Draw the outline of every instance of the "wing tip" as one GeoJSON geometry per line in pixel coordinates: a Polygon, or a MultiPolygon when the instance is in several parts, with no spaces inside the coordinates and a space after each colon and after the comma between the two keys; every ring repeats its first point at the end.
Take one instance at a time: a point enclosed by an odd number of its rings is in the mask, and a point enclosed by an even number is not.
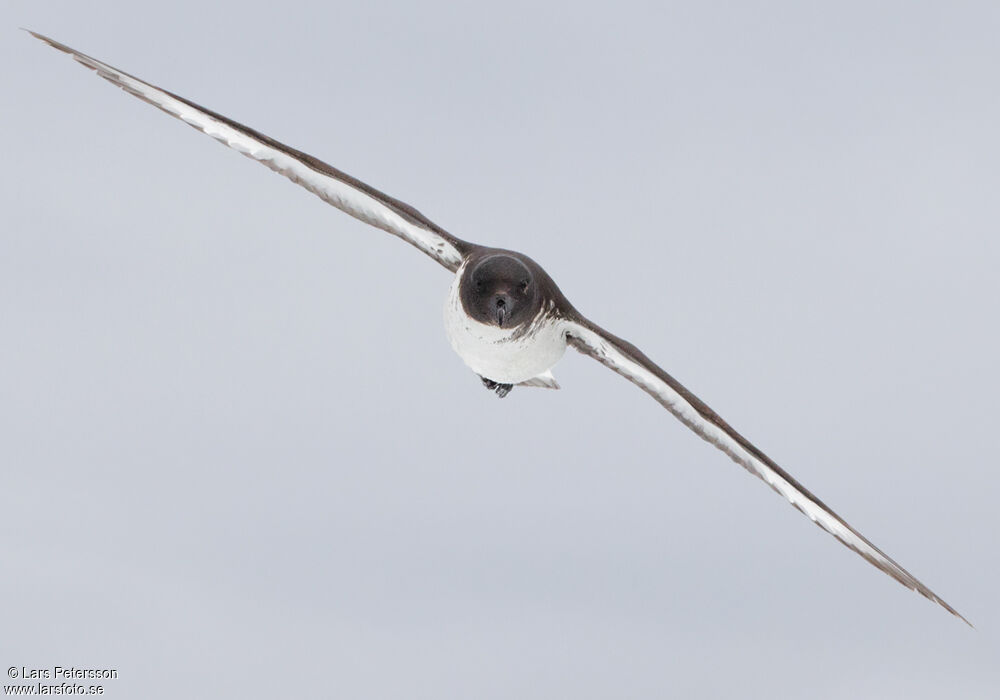
{"type": "Polygon", "coordinates": [[[69,47],[67,47],[45,35],[25,27],[20,27],[21,30],[26,32],[35,38],[61,50],[65,50],[69,47]]]}
{"type": "Polygon", "coordinates": [[[961,620],[973,630],[976,630],[976,627],[967,619],[962,615],[956,611],[951,610],[952,614],[961,620]]]}
{"type": "Polygon", "coordinates": [[[935,595],[931,600],[939,605],[970,627],[971,629],[976,630],[976,627],[965,617],[947,603],[935,595]]]}
{"type": "Polygon", "coordinates": [[[86,57],[70,47],[43,34],[34,31],[25,27],[21,27],[22,30],[28,33],[33,37],[60,51],[75,57],[86,57]]]}

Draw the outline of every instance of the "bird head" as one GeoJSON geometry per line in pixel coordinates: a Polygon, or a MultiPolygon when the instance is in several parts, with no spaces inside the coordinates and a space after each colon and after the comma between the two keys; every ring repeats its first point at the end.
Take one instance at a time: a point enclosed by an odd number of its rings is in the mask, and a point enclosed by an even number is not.
{"type": "Polygon", "coordinates": [[[494,253],[471,263],[461,279],[461,300],[467,314],[476,321],[501,328],[513,328],[530,320],[538,310],[538,292],[531,269],[527,264],[513,255],[504,253],[494,253]]]}

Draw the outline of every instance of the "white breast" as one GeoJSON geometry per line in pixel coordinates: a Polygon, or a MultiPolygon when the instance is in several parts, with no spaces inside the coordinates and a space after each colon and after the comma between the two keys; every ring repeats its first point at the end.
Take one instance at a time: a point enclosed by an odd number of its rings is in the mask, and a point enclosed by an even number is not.
{"type": "Polygon", "coordinates": [[[564,322],[551,314],[551,306],[542,309],[527,329],[505,329],[481,323],[470,318],[463,309],[459,295],[459,285],[465,266],[457,272],[445,306],[445,328],[450,342],[455,351],[472,370],[481,376],[499,383],[514,384],[529,380],[551,369],[563,355],[567,346],[564,322]]]}

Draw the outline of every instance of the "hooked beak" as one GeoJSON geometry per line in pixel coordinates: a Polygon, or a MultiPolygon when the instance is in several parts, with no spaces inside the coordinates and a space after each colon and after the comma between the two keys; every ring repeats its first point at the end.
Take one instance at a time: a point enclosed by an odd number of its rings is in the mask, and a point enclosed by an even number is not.
{"type": "Polygon", "coordinates": [[[505,297],[498,297],[495,302],[495,310],[498,326],[502,327],[507,314],[507,303],[505,297]]]}

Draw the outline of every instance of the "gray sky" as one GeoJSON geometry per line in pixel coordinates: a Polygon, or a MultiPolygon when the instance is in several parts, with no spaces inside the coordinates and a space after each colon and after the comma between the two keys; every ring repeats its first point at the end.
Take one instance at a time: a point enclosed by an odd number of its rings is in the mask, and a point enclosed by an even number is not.
{"type": "Polygon", "coordinates": [[[2,665],[117,667],[107,697],[583,698],[646,697],[986,698],[1000,683],[997,432],[1000,179],[1000,7],[995,3],[789,3],[557,5],[325,3],[304,11],[267,4],[5,2],[0,13],[5,167],[0,172],[0,433],[2,665]],[[975,632],[853,555],[623,379],[571,350],[556,370],[561,392],[520,389],[498,402],[450,350],[441,323],[449,273],[398,240],[355,221],[261,167],[117,90],[16,27],[30,27],[301,148],[413,205],[463,239],[522,250],[544,265],[583,314],[637,344],[818,495],[978,626],[975,632]]]}

